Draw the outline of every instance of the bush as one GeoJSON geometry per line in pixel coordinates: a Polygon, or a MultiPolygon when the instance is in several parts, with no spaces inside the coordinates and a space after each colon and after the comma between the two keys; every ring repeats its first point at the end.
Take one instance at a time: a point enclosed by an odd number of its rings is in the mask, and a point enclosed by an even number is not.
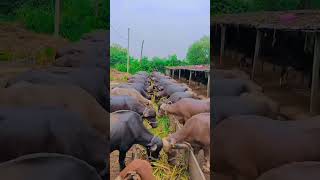
{"type": "MultiPolygon", "coordinates": [[[[70,40],[75,41],[80,39],[82,35],[96,29],[109,29],[109,3],[105,0],[98,0],[99,4],[98,9],[96,9],[95,0],[61,0],[61,19],[60,32],[61,36],[70,40]],[[96,17],[96,10],[98,12],[96,17]]],[[[8,19],[8,14],[15,17],[15,20],[22,22],[27,28],[36,32],[41,33],[45,33],[52,34],[54,31],[54,19],[55,15],[54,8],[54,0],[28,0],[23,3],[19,3],[13,10],[13,7],[9,6],[2,12],[7,12],[5,16],[3,15],[2,19],[8,19]]]]}

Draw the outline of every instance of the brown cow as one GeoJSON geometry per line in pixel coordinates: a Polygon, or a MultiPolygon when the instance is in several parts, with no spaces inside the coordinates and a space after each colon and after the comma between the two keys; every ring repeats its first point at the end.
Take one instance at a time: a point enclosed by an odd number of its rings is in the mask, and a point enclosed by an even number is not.
{"type": "Polygon", "coordinates": [[[297,162],[284,165],[280,167],[274,168],[260,176],[257,180],[319,180],[320,178],[320,162],[315,162],[309,161],[311,162],[297,162]]]}
{"type": "Polygon", "coordinates": [[[109,122],[109,113],[103,109],[101,105],[97,102],[95,98],[79,87],[75,86],[59,85],[52,86],[48,85],[39,85],[35,84],[21,83],[20,87],[18,82],[17,85],[9,88],[4,88],[0,89],[0,106],[14,107],[33,106],[59,107],[63,107],[71,111],[79,114],[94,128],[104,135],[106,135],[108,131],[107,127],[109,122]]]}
{"type": "Polygon", "coordinates": [[[206,162],[203,166],[203,171],[206,172],[210,172],[210,113],[202,113],[191,117],[186,123],[183,127],[174,133],[163,139],[164,150],[170,153],[171,149],[171,147],[174,147],[176,143],[181,143],[185,141],[186,142],[190,143],[194,149],[195,153],[198,154],[201,148],[202,149],[203,149],[206,162]]]}
{"type": "Polygon", "coordinates": [[[137,159],[135,159],[124,169],[121,171],[119,175],[115,180],[127,180],[131,179],[146,180],[155,180],[155,178],[152,173],[152,168],[149,162],[145,160],[137,159]]]}
{"type": "Polygon", "coordinates": [[[261,174],[271,169],[291,162],[314,161],[320,161],[320,144],[318,140],[320,137],[320,122],[318,118],[301,121],[283,121],[273,120],[269,118],[260,116],[246,115],[248,116],[235,116],[227,118],[218,125],[213,132],[213,137],[212,142],[214,147],[215,147],[213,156],[214,170],[219,173],[227,174],[250,180],[256,179],[261,174]]]}
{"type": "Polygon", "coordinates": [[[112,89],[110,95],[113,96],[123,96],[125,95],[130,96],[135,98],[140,102],[146,106],[152,105],[152,102],[149,100],[145,98],[136,90],[132,88],[120,88],[116,87],[112,89]]]}
{"type": "Polygon", "coordinates": [[[210,99],[206,100],[199,100],[191,98],[184,98],[173,104],[162,104],[160,107],[159,111],[159,115],[162,116],[165,114],[170,114],[175,116],[179,122],[183,124],[189,119],[193,116],[200,113],[210,112],[210,99]]]}

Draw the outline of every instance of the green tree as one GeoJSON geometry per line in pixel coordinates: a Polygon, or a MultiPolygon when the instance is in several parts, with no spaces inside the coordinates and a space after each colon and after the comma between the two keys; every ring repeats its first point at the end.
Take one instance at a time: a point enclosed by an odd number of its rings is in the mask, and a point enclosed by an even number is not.
{"type": "Polygon", "coordinates": [[[187,54],[187,59],[188,63],[193,65],[202,64],[209,64],[210,62],[209,58],[210,56],[210,41],[209,36],[204,36],[199,40],[192,44],[189,48],[187,54]]]}
{"type": "Polygon", "coordinates": [[[110,51],[110,66],[115,66],[117,64],[126,64],[127,62],[127,49],[124,48],[117,44],[113,44],[112,46],[111,44],[110,51]]]}

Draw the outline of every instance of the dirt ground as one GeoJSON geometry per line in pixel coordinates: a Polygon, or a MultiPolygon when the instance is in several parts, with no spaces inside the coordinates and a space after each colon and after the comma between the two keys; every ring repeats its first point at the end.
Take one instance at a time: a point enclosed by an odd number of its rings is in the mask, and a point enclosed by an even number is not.
{"type": "MultiPolygon", "coordinates": [[[[110,180],[114,180],[119,174],[120,173],[120,169],[118,159],[119,155],[119,151],[115,151],[111,153],[109,157],[111,158],[109,158],[110,166],[110,180]]],[[[127,165],[133,160],[132,156],[133,158],[133,152],[134,152],[133,150],[134,146],[127,152],[126,161],[126,165],[127,165]]]]}
{"type": "Polygon", "coordinates": [[[179,79],[181,80],[176,79],[179,83],[183,83],[187,85],[191,88],[193,92],[194,92],[202,97],[207,98],[207,86],[201,83],[195,82],[196,81],[191,81],[191,84],[189,85],[189,81],[187,79],[183,78],[179,79]]]}
{"type": "MultiPolygon", "coordinates": [[[[292,109],[300,115],[301,114],[309,115],[310,95],[310,90],[307,86],[307,80],[302,81],[302,77],[300,73],[293,71],[289,72],[288,82],[280,88],[280,68],[276,66],[276,72],[273,71],[273,65],[266,63],[264,65],[264,69],[262,73],[262,66],[259,60],[255,73],[254,81],[261,86],[264,90],[264,94],[270,97],[274,100],[279,103],[281,107],[280,111],[287,113],[286,109],[292,109]]],[[[231,58],[225,57],[223,60],[223,65],[217,65],[217,68],[226,69],[238,68],[237,60],[232,60],[231,58]]],[[[251,68],[243,69],[241,70],[245,70],[249,75],[251,72],[251,68]]]]}
{"type": "Polygon", "coordinates": [[[35,56],[40,51],[44,48],[52,48],[55,50],[70,43],[66,40],[61,38],[56,38],[51,35],[41,34],[36,33],[26,30],[21,24],[15,23],[16,24],[10,23],[0,23],[0,54],[7,54],[4,56],[10,56],[10,60],[24,60],[31,57],[35,56]]]}

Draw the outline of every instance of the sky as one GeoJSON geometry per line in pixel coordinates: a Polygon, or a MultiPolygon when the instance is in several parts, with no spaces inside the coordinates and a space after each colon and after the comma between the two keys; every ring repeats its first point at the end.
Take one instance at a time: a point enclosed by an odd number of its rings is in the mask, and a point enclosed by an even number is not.
{"type": "Polygon", "coordinates": [[[110,0],[110,25],[111,23],[110,34],[111,44],[119,44],[123,47],[127,48],[128,27],[130,30],[130,55],[139,58],[140,56],[142,40],[144,40],[143,56],[147,56],[151,58],[156,56],[161,57],[168,57],[169,55],[176,54],[179,59],[184,59],[191,44],[206,35],[210,35],[210,0],[110,0]]]}

